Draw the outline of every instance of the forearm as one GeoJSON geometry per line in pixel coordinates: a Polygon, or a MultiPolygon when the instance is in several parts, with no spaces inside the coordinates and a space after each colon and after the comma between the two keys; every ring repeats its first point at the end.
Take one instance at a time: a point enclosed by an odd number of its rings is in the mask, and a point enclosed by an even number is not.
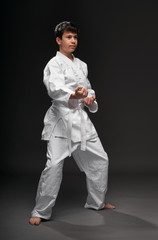
{"type": "Polygon", "coordinates": [[[70,95],[70,99],[77,99],[75,93],[73,93],[70,95]]]}

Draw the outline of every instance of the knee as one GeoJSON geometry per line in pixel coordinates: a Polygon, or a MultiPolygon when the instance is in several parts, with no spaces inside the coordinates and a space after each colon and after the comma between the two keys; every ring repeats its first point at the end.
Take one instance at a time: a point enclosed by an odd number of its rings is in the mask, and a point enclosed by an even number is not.
{"type": "Polygon", "coordinates": [[[48,171],[55,172],[55,173],[62,170],[63,165],[63,161],[59,162],[51,161],[51,158],[49,161],[48,159],[45,167],[45,171],[48,171]]]}
{"type": "Polygon", "coordinates": [[[99,170],[104,171],[108,169],[109,163],[109,159],[108,158],[104,158],[102,162],[101,160],[101,163],[99,165],[99,170]]]}

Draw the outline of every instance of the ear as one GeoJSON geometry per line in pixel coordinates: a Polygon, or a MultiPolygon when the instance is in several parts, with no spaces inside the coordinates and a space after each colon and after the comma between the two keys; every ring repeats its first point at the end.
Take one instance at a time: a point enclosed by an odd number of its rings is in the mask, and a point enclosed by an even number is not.
{"type": "Polygon", "coordinates": [[[60,46],[61,44],[61,40],[58,36],[56,39],[57,44],[60,46]]]}

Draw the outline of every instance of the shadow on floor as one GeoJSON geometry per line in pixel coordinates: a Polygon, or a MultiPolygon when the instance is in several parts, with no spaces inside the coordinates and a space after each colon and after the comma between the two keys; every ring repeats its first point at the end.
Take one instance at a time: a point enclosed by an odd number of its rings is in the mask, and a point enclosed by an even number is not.
{"type": "Polygon", "coordinates": [[[102,210],[98,211],[88,210],[87,209],[83,210],[73,208],[75,209],[70,209],[62,212],[58,212],[58,217],[54,220],[41,223],[46,227],[53,230],[59,232],[63,236],[69,237],[70,239],[83,240],[91,239],[92,240],[100,240],[104,239],[108,240],[113,239],[123,239],[134,240],[149,239],[156,240],[158,235],[158,229],[156,225],[149,222],[140,218],[123,213],[117,212],[117,210],[102,210]],[[150,233],[150,232],[152,232],[152,239],[150,233]]]}

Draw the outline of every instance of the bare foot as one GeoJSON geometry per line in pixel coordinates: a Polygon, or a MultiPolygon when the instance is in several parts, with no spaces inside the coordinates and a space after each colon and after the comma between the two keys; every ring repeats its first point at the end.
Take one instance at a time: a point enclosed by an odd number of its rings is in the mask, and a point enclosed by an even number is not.
{"type": "Polygon", "coordinates": [[[31,219],[30,217],[29,223],[32,225],[39,225],[40,224],[42,219],[39,217],[32,217],[31,219]]]}
{"type": "Polygon", "coordinates": [[[105,203],[104,205],[104,209],[115,209],[116,207],[108,203],[105,203]]]}

